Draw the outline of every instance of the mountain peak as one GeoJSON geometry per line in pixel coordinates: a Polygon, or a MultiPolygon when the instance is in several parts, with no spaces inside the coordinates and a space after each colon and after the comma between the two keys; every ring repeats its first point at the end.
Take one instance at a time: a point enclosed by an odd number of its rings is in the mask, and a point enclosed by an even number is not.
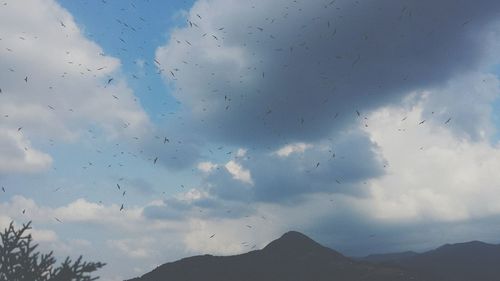
{"type": "Polygon", "coordinates": [[[298,246],[305,247],[313,247],[320,246],[319,244],[307,236],[299,232],[295,231],[289,231],[284,234],[279,238],[269,243],[264,249],[288,248],[294,248],[298,246]]]}
{"type": "Polygon", "coordinates": [[[436,249],[437,250],[464,250],[469,249],[467,250],[474,249],[495,248],[496,246],[492,244],[490,244],[480,241],[475,240],[475,241],[464,242],[460,243],[450,244],[446,244],[436,249]]]}
{"type": "Polygon", "coordinates": [[[264,252],[278,254],[286,256],[290,255],[292,256],[308,254],[314,253],[316,255],[325,255],[342,259],[346,259],[343,255],[329,248],[323,246],[307,236],[299,232],[295,231],[289,231],[284,234],[279,238],[269,243],[263,250],[264,252]]]}
{"type": "Polygon", "coordinates": [[[289,231],[283,234],[279,239],[283,239],[298,240],[308,240],[313,241],[312,239],[305,235],[297,231],[292,231],[294,230],[290,231],[289,231]]]}

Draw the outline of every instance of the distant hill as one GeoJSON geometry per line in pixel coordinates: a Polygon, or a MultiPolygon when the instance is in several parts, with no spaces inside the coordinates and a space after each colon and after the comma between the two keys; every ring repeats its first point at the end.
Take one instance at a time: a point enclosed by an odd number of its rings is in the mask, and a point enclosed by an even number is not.
{"type": "Polygon", "coordinates": [[[386,262],[389,264],[400,266],[409,270],[416,271],[426,276],[432,276],[435,280],[444,281],[469,281],[473,280],[490,281],[500,281],[500,245],[494,245],[476,241],[472,242],[453,244],[448,244],[431,251],[386,262]]]}
{"type": "Polygon", "coordinates": [[[495,245],[477,241],[472,242],[453,244],[447,244],[436,249],[424,253],[406,252],[400,253],[371,255],[363,258],[356,258],[359,260],[380,264],[400,267],[413,272],[417,272],[422,276],[427,276],[430,280],[443,281],[469,281],[473,280],[490,281],[500,281],[500,245],[495,245]]]}
{"type": "Polygon", "coordinates": [[[280,238],[267,245],[264,249],[254,251],[244,254],[224,257],[207,255],[187,258],[174,262],[165,264],[138,278],[133,279],[129,281],[248,281],[365,281],[401,281],[405,280],[424,281],[407,271],[393,266],[379,265],[350,259],[335,251],[319,244],[303,234],[291,231],[285,234],[280,238]]]}
{"type": "Polygon", "coordinates": [[[191,257],[174,262],[165,264],[142,276],[128,281],[287,281],[410,281],[500,281],[500,245],[493,245],[477,241],[455,244],[447,244],[436,249],[424,253],[408,252],[372,255],[362,258],[351,259],[338,252],[321,245],[301,233],[292,231],[285,234],[280,238],[270,243],[263,249],[239,255],[222,257],[208,255],[191,257]]]}
{"type": "Polygon", "coordinates": [[[373,254],[365,257],[357,258],[353,258],[356,260],[360,261],[364,261],[374,263],[387,263],[400,261],[400,260],[413,257],[417,255],[420,255],[416,252],[411,251],[407,251],[405,252],[396,253],[378,254],[373,254]]]}

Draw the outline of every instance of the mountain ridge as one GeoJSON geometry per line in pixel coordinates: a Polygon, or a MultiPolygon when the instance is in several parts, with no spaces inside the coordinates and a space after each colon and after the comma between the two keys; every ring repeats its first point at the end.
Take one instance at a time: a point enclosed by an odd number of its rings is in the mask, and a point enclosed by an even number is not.
{"type": "Polygon", "coordinates": [[[409,251],[400,253],[376,254],[361,258],[349,258],[338,252],[322,245],[305,235],[296,231],[289,231],[277,239],[272,241],[260,250],[256,250],[232,256],[199,255],[164,264],[141,276],[127,281],[161,281],[165,280],[186,281],[202,280],[207,281],[303,281],[307,280],[324,281],[328,280],[347,281],[467,281],[475,280],[490,281],[500,281],[500,269],[497,265],[500,260],[500,245],[489,244],[479,241],[474,241],[452,244],[446,244],[435,249],[421,253],[409,251]]]}
{"type": "Polygon", "coordinates": [[[157,281],[164,280],[187,281],[201,280],[208,281],[250,281],[254,280],[265,281],[299,281],[306,280],[325,281],[330,280],[334,275],[338,280],[377,281],[402,281],[406,280],[427,281],[423,279],[417,279],[415,275],[396,266],[381,266],[353,260],[330,248],[323,246],[300,232],[290,231],[270,243],[260,250],[256,250],[243,254],[228,256],[199,255],[164,264],[141,276],[127,281],[157,281]]]}

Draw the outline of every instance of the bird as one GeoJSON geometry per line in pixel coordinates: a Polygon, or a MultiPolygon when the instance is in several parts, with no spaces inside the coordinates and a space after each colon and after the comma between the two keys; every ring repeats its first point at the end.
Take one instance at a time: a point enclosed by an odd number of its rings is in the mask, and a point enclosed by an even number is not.
{"type": "Polygon", "coordinates": [[[53,218],[60,223],[62,223],[62,221],[56,217],[53,218]]]}
{"type": "Polygon", "coordinates": [[[448,118],[444,124],[448,124],[451,120],[453,118],[449,117],[451,118],[448,118]]]}
{"type": "Polygon", "coordinates": [[[216,235],[214,234],[209,237],[210,239],[214,237],[216,235]]]}
{"type": "Polygon", "coordinates": [[[424,120],[420,122],[419,125],[424,124],[426,120],[424,120]]]}
{"type": "Polygon", "coordinates": [[[119,184],[118,184],[116,184],[116,185],[119,191],[121,188],[119,184]]]}
{"type": "Polygon", "coordinates": [[[28,76],[27,75],[24,79],[24,80],[27,84],[28,80],[28,76]]]}
{"type": "Polygon", "coordinates": [[[155,165],[158,159],[158,157],[156,157],[153,161],[153,162],[155,165]]]}
{"type": "Polygon", "coordinates": [[[60,23],[62,27],[66,27],[66,26],[61,20],[60,23]]]}
{"type": "Polygon", "coordinates": [[[120,210],[121,212],[124,208],[124,204],[121,204],[120,210]]]}
{"type": "Polygon", "coordinates": [[[163,143],[165,144],[166,142],[170,142],[168,138],[166,137],[164,137],[164,139],[163,143]]]}
{"type": "Polygon", "coordinates": [[[108,85],[115,79],[113,78],[109,78],[107,82],[107,86],[108,85]]]}
{"type": "Polygon", "coordinates": [[[7,191],[5,189],[2,185],[2,188],[1,188],[4,193],[7,191]]]}

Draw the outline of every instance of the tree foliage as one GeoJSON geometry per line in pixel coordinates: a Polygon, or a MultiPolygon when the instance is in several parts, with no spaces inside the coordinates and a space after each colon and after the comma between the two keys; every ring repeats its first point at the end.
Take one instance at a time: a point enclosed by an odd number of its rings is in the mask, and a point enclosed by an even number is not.
{"type": "Polygon", "coordinates": [[[24,224],[20,229],[15,228],[12,221],[9,226],[0,235],[0,281],[91,281],[96,280],[100,277],[92,277],[91,273],[106,265],[100,262],[87,262],[82,260],[82,255],[73,262],[68,256],[60,266],[55,266],[56,260],[52,251],[46,255],[36,251],[38,244],[34,244],[31,234],[28,233],[31,228],[31,222],[24,224]]]}

